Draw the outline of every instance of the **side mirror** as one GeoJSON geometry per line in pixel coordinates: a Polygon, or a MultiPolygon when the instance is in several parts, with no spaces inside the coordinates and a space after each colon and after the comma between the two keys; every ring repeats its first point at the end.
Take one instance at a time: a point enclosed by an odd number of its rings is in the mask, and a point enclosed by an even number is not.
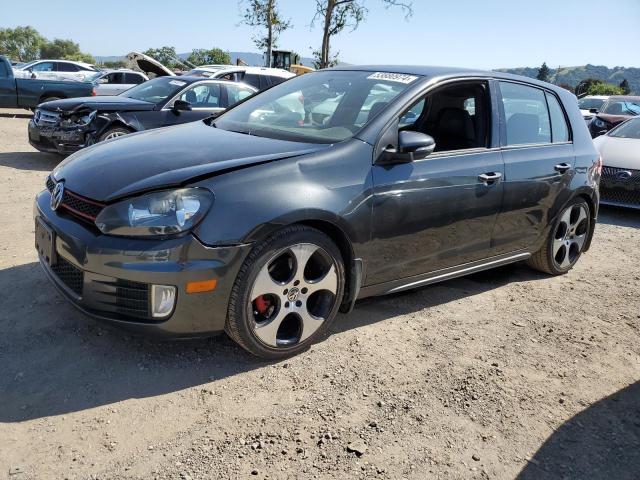
{"type": "Polygon", "coordinates": [[[177,111],[175,112],[182,111],[190,111],[192,110],[191,103],[183,100],[178,99],[173,102],[172,110],[177,111]]]}
{"type": "Polygon", "coordinates": [[[594,108],[590,108],[592,109],[589,109],[589,112],[593,114],[597,114],[598,113],[598,109],[594,108]]]}
{"type": "Polygon", "coordinates": [[[381,163],[389,164],[398,163],[406,163],[425,158],[433,152],[436,146],[434,138],[429,135],[414,131],[404,130],[399,132],[398,137],[398,148],[393,148],[389,147],[383,151],[383,155],[381,159],[381,163]]]}

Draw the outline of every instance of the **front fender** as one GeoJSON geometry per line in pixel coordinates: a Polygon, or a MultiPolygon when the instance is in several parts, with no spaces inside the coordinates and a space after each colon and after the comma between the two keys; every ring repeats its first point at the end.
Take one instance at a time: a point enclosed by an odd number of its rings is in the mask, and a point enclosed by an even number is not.
{"type": "Polygon", "coordinates": [[[264,238],[285,225],[314,221],[328,222],[343,231],[353,246],[354,252],[358,256],[358,246],[368,241],[370,237],[372,179],[371,174],[372,146],[358,140],[351,140],[314,154],[284,159],[264,164],[252,166],[203,180],[195,184],[209,189],[214,192],[215,200],[211,211],[197,227],[194,232],[202,242],[211,246],[251,243],[264,238]]]}

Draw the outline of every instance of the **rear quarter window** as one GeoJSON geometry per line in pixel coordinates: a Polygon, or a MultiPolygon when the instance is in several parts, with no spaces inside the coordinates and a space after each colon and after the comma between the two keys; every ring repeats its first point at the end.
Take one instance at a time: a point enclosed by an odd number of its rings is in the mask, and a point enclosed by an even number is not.
{"type": "Polygon", "coordinates": [[[552,143],[566,142],[569,141],[569,129],[564,112],[557,98],[553,95],[547,92],[546,95],[550,115],[552,134],[552,143]]]}

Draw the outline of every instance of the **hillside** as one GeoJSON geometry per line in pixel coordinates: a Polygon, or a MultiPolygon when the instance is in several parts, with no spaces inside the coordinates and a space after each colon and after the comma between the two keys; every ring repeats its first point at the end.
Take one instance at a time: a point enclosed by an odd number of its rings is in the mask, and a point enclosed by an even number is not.
{"type": "MultiPolygon", "coordinates": [[[[584,66],[568,67],[561,67],[557,69],[550,68],[550,81],[555,84],[560,84],[565,83],[574,88],[579,82],[588,78],[595,78],[612,84],[619,85],[624,78],[628,80],[632,94],[640,95],[640,68],[630,67],[631,68],[620,67],[609,68],[605,66],[599,66],[588,64],[584,66]]],[[[516,68],[495,69],[498,71],[521,75],[529,77],[535,78],[538,72],[538,67],[522,67],[516,68]]]]}

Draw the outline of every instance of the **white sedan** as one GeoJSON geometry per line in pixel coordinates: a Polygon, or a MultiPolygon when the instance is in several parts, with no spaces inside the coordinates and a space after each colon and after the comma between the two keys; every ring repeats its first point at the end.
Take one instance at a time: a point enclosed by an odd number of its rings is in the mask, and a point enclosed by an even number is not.
{"type": "Polygon", "coordinates": [[[640,115],[626,121],[607,133],[594,139],[594,144],[601,154],[603,162],[603,170],[600,185],[600,203],[635,208],[640,208],[640,115]]]}

